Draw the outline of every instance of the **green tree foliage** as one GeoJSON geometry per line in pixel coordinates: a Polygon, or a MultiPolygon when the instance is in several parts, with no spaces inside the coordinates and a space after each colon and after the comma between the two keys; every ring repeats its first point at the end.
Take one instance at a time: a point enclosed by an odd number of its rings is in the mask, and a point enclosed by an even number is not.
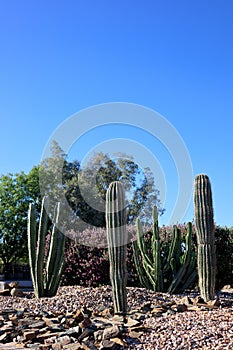
{"type": "Polygon", "coordinates": [[[116,181],[122,181],[126,190],[126,199],[128,211],[128,215],[127,220],[128,224],[134,223],[138,216],[145,223],[150,222],[151,218],[150,212],[153,205],[158,204],[160,214],[164,211],[160,206],[160,202],[158,198],[159,192],[155,187],[153,175],[149,168],[141,170],[130,156],[122,154],[114,159],[111,159],[108,154],[104,154],[100,152],[95,155],[89,162],[76,173],[74,172],[72,177],[66,182],[66,195],[67,199],[77,216],[87,223],[99,227],[105,227],[105,200],[106,192],[111,182],[116,181]],[[92,203],[98,204],[98,207],[93,206],[92,203]]]}
{"type": "Polygon", "coordinates": [[[39,192],[38,179],[38,168],[34,167],[28,175],[23,172],[14,175],[12,174],[2,175],[0,178],[0,257],[5,268],[12,263],[24,258],[27,254],[27,214],[29,202],[38,201],[39,192]]]}
{"type": "Polygon", "coordinates": [[[94,155],[85,165],[81,167],[79,161],[67,162],[65,154],[57,142],[53,141],[51,149],[51,156],[44,160],[40,168],[40,181],[43,191],[43,195],[49,194],[54,202],[54,204],[61,199],[64,195],[76,216],[86,223],[98,227],[105,227],[105,200],[106,192],[111,182],[116,181],[122,181],[126,190],[126,196],[128,211],[128,223],[134,223],[138,216],[142,222],[147,223],[151,221],[151,208],[155,205],[157,205],[159,212],[163,213],[158,196],[159,192],[155,187],[155,183],[153,175],[149,168],[142,169],[136,164],[131,156],[124,154],[117,155],[115,159],[111,159],[109,155],[100,152],[94,155]]]}
{"type": "MultiPolygon", "coordinates": [[[[128,223],[133,223],[138,216],[145,222],[150,219],[151,207],[156,204],[160,209],[160,213],[164,211],[159,206],[158,192],[155,188],[153,176],[149,168],[143,170],[134,162],[133,158],[122,154],[112,160],[107,154],[98,153],[81,169],[79,161],[67,162],[65,154],[58,144],[54,142],[51,149],[51,155],[38,166],[33,167],[29,174],[24,173],[3,175],[0,178],[0,257],[4,265],[8,265],[22,258],[27,257],[27,215],[29,204],[33,202],[36,206],[38,212],[40,212],[41,207],[41,195],[52,194],[55,202],[59,201],[61,193],[66,197],[69,204],[76,216],[81,219],[86,223],[98,227],[105,227],[105,195],[108,187],[111,182],[119,180],[124,183],[127,195],[128,215],[128,223]],[[97,203],[103,201],[103,211],[92,207],[93,200],[97,203]],[[41,194],[41,185],[45,192],[41,194]]],[[[68,216],[65,220],[69,221],[68,216]]],[[[72,222],[70,224],[72,228],[72,222]]]]}

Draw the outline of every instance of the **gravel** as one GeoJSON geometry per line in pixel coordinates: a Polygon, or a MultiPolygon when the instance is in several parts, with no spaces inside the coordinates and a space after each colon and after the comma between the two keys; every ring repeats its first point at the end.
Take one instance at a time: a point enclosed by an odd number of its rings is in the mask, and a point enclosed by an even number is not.
{"type": "MultiPolygon", "coordinates": [[[[145,349],[146,350],[167,350],[174,349],[178,350],[201,349],[205,350],[210,349],[233,349],[233,293],[219,293],[219,297],[222,305],[216,309],[209,309],[205,307],[201,307],[196,310],[189,310],[182,312],[167,312],[157,315],[153,314],[145,308],[143,324],[146,329],[138,339],[127,338],[128,349],[137,350],[145,349]]],[[[89,308],[96,309],[112,308],[111,290],[110,286],[105,286],[97,288],[86,288],[79,286],[59,288],[57,295],[52,298],[47,298],[35,299],[32,292],[25,293],[25,297],[0,297],[0,310],[7,309],[26,309],[34,315],[38,312],[42,311],[59,315],[73,312],[84,305],[89,308]]],[[[129,287],[127,290],[127,298],[129,311],[139,308],[148,303],[156,305],[166,306],[179,303],[184,295],[172,295],[165,293],[158,293],[141,288],[135,288],[129,287]]],[[[198,293],[189,293],[189,296],[195,297],[198,293]]]]}

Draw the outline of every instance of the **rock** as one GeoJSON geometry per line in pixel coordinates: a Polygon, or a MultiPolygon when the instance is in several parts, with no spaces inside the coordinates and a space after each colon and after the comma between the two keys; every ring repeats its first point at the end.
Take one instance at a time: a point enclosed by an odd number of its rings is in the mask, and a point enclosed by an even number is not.
{"type": "Polygon", "coordinates": [[[92,324],[92,322],[90,318],[89,317],[85,317],[83,321],[79,323],[79,326],[82,328],[89,328],[92,324]]]}
{"type": "Polygon", "coordinates": [[[116,325],[115,325],[112,327],[104,329],[103,335],[103,339],[107,339],[110,340],[108,339],[119,337],[121,334],[121,332],[118,326],[116,325]]]}
{"type": "Polygon", "coordinates": [[[54,343],[56,344],[52,344],[52,346],[51,346],[53,350],[62,350],[63,348],[62,344],[58,343],[54,343]]]}
{"type": "Polygon", "coordinates": [[[152,315],[159,317],[164,315],[162,314],[167,311],[163,308],[161,307],[157,307],[151,310],[152,315]]]}
{"type": "Polygon", "coordinates": [[[45,345],[47,345],[48,346],[53,344],[54,343],[55,343],[57,337],[56,336],[52,336],[44,340],[45,345]]]}
{"type": "Polygon", "coordinates": [[[220,290],[223,291],[224,291],[224,292],[232,289],[231,285],[229,284],[227,285],[226,285],[220,290]]]}
{"type": "Polygon", "coordinates": [[[36,338],[36,331],[25,331],[23,334],[25,340],[32,340],[36,338]]]}
{"type": "Polygon", "coordinates": [[[112,310],[113,309],[107,308],[105,309],[101,312],[101,316],[105,317],[108,316],[106,317],[111,317],[112,315],[111,316],[112,310]]]}
{"type": "Polygon", "coordinates": [[[0,343],[2,343],[2,344],[10,342],[12,340],[10,334],[11,333],[5,332],[1,335],[0,336],[0,343]]]}
{"type": "Polygon", "coordinates": [[[127,317],[127,324],[126,322],[124,326],[129,327],[137,327],[141,325],[143,323],[130,317],[127,317]]]}
{"type": "Polygon", "coordinates": [[[28,323],[29,321],[28,326],[30,328],[36,328],[40,329],[45,327],[46,326],[46,322],[43,320],[34,320],[31,322],[29,318],[28,323]]]}
{"type": "Polygon", "coordinates": [[[210,300],[206,303],[210,306],[214,306],[217,307],[221,306],[221,302],[219,298],[217,298],[213,300],[210,300]]]}
{"type": "Polygon", "coordinates": [[[194,305],[203,304],[201,305],[205,304],[206,304],[206,303],[202,297],[201,296],[197,296],[194,300],[194,305]]]}
{"type": "Polygon", "coordinates": [[[10,289],[16,288],[17,290],[18,288],[18,282],[14,281],[15,282],[10,282],[9,285],[10,289]]]}
{"type": "Polygon", "coordinates": [[[77,338],[79,342],[80,341],[81,342],[82,340],[88,337],[93,334],[93,330],[91,329],[84,329],[81,335],[77,338]]]}
{"type": "Polygon", "coordinates": [[[11,296],[10,289],[3,289],[5,290],[0,290],[0,296],[11,296]]]}
{"type": "Polygon", "coordinates": [[[12,297],[23,297],[24,295],[24,293],[20,290],[19,289],[14,287],[14,288],[11,289],[10,293],[12,297]]]}
{"type": "Polygon", "coordinates": [[[74,316],[73,315],[74,318],[78,323],[84,320],[84,318],[83,314],[81,310],[77,310],[74,316]]]}
{"type": "Polygon", "coordinates": [[[193,301],[190,297],[186,296],[184,297],[180,300],[180,302],[181,304],[190,305],[194,304],[193,303],[193,301]]]}
{"type": "Polygon", "coordinates": [[[176,305],[176,308],[177,312],[183,312],[187,311],[188,307],[187,309],[187,305],[183,304],[180,304],[176,305]]]}
{"type": "Polygon", "coordinates": [[[136,338],[137,339],[144,333],[142,332],[137,332],[133,330],[132,330],[130,331],[129,332],[129,336],[132,338],[136,338]]]}
{"type": "Polygon", "coordinates": [[[117,350],[115,349],[119,348],[117,344],[113,341],[111,341],[106,339],[102,341],[100,345],[100,348],[98,349],[103,350],[117,350]]]}
{"type": "Polygon", "coordinates": [[[0,292],[7,289],[8,291],[10,289],[9,284],[8,284],[5,282],[0,282],[0,292]]]}
{"type": "Polygon", "coordinates": [[[111,340],[120,346],[126,348],[124,347],[128,347],[128,345],[126,341],[122,340],[123,339],[116,337],[118,338],[112,338],[111,340]]]}
{"type": "Polygon", "coordinates": [[[60,337],[57,339],[57,343],[61,344],[63,346],[69,344],[71,341],[69,336],[67,335],[60,337]]]}
{"type": "Polygon", "coordinates": [[[126,317],[122,315],[117,315],[117,314],[113,316],[110,320],[113,324],[120,325],[124,324],[126,321],[126,317]]]}
{"type": "Polygon", "coordinates": [[[93,342],[89,341],[86,341],[82,343],[82,349],[87,350],[97,350],[97,347],[95,346],[93,342]]]}

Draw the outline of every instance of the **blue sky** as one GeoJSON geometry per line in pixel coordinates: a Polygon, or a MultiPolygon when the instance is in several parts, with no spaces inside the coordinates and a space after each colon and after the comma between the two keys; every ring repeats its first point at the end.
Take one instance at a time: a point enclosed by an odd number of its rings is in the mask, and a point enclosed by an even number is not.
{"type": "MultiPolygon", "coordinates": [[[[1,129],[0,145],[1,149],[0,173],[27,171],[40,162],[45,145],[55,129],[69,117],[81,110],[97,104],[113,102],[123,102],[139,104],[156,111],[169,121],[182,137],[191,157],[194,175],[205,172],[211,179],[215,212],[215,219],[218,224],[233,226],[233,185],[232,137],[233,117],[233,2],[229,0],[93,0],[45,1],[9,0],[0,2],[0,107],[1,129]]],[[[177,186],[172,161],[155,139],[151,149],[163,167],[167,183],[167,216],[161,219],[161,223],[166,223],[171,208],[174,203],[177,186]]],[[[98,130],[80,143],[72,154],[79,159],[99,142],[116,137],[127,137],[129,131],[118,128],[98,130]]],[[[149,138],[134,130],[129,133],[134,139],[149,148],[149,138]]],[[[192,220],[192,203],[184,220],[192,220]]]]}

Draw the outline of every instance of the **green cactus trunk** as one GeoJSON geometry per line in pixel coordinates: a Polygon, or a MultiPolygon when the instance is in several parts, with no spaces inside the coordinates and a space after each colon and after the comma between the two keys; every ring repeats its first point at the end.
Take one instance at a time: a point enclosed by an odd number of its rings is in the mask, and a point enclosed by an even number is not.
{"type": "Polygon", "coordinates": [[[120,314],[125,315],[127,312],[127,294],[126,290],[127,278],[127,261],[126,247],[128,240],[126,226],[127,220],[126,213],[125,192],[122,183],[117,181],[111,183],[107,191],[106,198],[106,218],[107,236],[110,266],[110,277],[112,288],[114,311],[115,314],[120,314]]]}
{"type": "Polygon", "coordinates": [[[46,237],[49,232],[50,224],[48,215],[45,208],[48,206],[48,199],[44,196],[42,203],[38,232],[37,231],[36,211],[34,205],[30,203],[28,215],[28,243],[29,261],[35,296],[38,298],[47,296],[48,297],[54,296],[56,294],[60,281],[64,259],[64,255],[65,235],[60,232],[56,227],[56,225],[59,216],[60,204],[57,204],[55,211],[55,216],[52,227],[52,232],[50,236],[48,255],[46,255],[46,237]],[[47,262],[45,267],[45,261],[47,262]]]}
{"type": "Polygon", "coordinates": [[[194,184],[194,207],[195,225],[196,229],[198,250],[197,257],[198,269],[198,273],[200,293],[203,299],[206,301],[214,299],[215,295],[216,262],[215,232],[214,225],[214,221],[211,186],[208,176],[204,174],[201,174],[196,176],[194,184]]]}

